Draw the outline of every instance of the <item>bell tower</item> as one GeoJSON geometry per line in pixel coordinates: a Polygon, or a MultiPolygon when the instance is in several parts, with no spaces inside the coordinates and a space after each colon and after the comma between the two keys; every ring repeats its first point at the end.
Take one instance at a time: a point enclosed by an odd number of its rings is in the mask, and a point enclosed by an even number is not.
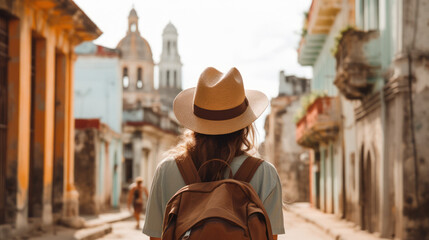
{"type": "Polygon", "coordinates": [[[173,101],[176,96],[182,89],[182,65],[178,51],[178,35],[177,30],[174,25],[170,21],[166,26],[163,31],[162,37],[163,37],[162,51],[159,64],[159,91],[161,103],[161,111],[171,111],[172,107],[173,101]]]}
{"type": "Polygon", "coordinates": [[[136,11],[133,6],[133,8],[130,12],[128,19],[128,33],[135,32],[139,33],[138,24],[138,19],[139,19],[136,11]]]}

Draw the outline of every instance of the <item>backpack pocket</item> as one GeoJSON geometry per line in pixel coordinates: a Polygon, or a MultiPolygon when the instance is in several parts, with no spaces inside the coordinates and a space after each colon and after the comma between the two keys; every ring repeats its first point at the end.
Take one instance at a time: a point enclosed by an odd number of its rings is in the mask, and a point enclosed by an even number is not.
{"type": "Polygon", "coordinates": [[[204,219],[196,224],[190,229],[183,234],[179,239],[200,240],[202,239],[207,240],[232,239],[242,240],[250,240],[250,237],[247,232],[243,227],[236,223],[224,218],[213,217],[204,219]]]}
{"type": "Polygon", "coordinates": [[[249,203],[248,210],[248,224],[249,234],[251,239],[270,239],[273,237],[269,235],[267,227],[267,222],[263,211],[255,205],[250,205],[249,203]]]}

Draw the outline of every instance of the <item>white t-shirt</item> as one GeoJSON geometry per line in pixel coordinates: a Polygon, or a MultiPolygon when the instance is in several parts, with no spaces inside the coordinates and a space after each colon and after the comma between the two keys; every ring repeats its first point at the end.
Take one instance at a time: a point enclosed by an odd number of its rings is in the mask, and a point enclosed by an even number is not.
{"type": "MultiPolygon", "coordinates": [[[[173,158],[167,158],[158,165],[152,184],[147,205],[146,216],[143,231],[145,235],[161,238],[163,219],[166,206],[171,197],[180,189],[186,185],[183,179],[175,161],[173,158]]],[[[282,206],[282,196],[280,179],[274,166],[268,162],[264,161],[259,167],[255,173],[250,183],[262,201],[270,220],[272,228],[273,235],[284,234],[284,230],[282,206]]],[[[248,155],[242,155],[233,159],[230,165],[234,175],[248,155]]]]}

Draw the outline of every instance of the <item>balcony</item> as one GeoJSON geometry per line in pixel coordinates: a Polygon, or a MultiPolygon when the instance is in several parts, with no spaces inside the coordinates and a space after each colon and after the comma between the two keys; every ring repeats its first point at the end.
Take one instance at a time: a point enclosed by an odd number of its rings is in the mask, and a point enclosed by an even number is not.
{"type": "Polygon", "coordinates": [[[313,0],[312,4],[309,11],[308,16],[304,25],[304,29],[306,29],[307,34],[303,34],[302,38],[299,45],[298,54],[298,61],[301,65],[306,66],[312,66],[315,62],[322,48],[326,38],[335,20],[336,16],[341,10],[342,2],[341,0],[313,0]]]}
{"type": "Polygon", "coordinates": [[[309,11],[308,18],[308,32],[311,34],[328,34],[335,20],[337,14],[340,12],[342,4],[342,0],[313,0],[309,11]]]}
{"type": "Polygon", "coordinates": [[[142,126],[151,126],[156,128],[165,132],[172,133],[177,135],[181,134],[180,125],[171,119],[169,117],[156,112],[149,108],[136,108],[138,109],[123,110],[123,121],[126,125],[131,126],[137,127],[142,126]]]}
{"type": "Polygon", "coordinates": [[[378,41],[379,31],[362,31],[354,29],[346,29],[342,34],[338,42],[337,49],[335,55],[337,64],[336,69],[337,73],[335,78],[334,83],[342,94],[348,99],[361,99],[371,91],[373,86],[373,82],[371,79],[375,78],[380,65],[379,63],[380,51],[378,41]]]}
{"type": "Polygon", "coordinates": [[[306,115],[301,118],[297,123],[296,134],[296,140],[298,144],[304,147],[311,148],[318,148],[321,143],[327,142],[335,139],[338,133],[339,129],[339,110],[338,101],[336,98],[328,97],[319,97],[307,108],[306,115]]]}

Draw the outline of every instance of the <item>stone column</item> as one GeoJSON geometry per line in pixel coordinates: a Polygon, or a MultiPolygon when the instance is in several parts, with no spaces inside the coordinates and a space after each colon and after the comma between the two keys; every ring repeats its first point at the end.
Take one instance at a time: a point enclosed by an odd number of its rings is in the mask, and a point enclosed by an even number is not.
{"type": "Polygon", "coordinates": [[[8,151],[7,155],[8,163],[8,174],[12,174],[10,178],[17,178],[16,187],[13,192],[8,192],[16,195],[16,205],[12,209],[16,212],[15,225],[18,231],[24,230],[27,226],[28,202],[29,166],[30,127],[30,91],[31,85],[30,81],[31,51],[31,35],[30,24],[28,20],[24,18],[19,20],[10,20],[9,56],[11,57],[8,68],[9,88],[9,102],[8,146],[8,151]]]}
{"type": "Polygon", "coordinates": [[[68,54],[66,56],[66,63],[65,94],[65,134],[64,149],[65,153],[64,170],[64,180],[65,184],[63,212],[63,222],[69,226],[79,228],[83,226],[84,222],[79,216],[79,194],[74,183],[74,134],[73,95],[74,86],[73,81],[75,56],[73,52],[73,47],[70,47],[68,54]]]}
{"type": "Polygon", "coordinates": [[[40,132],[40,147],[43,153],[44,170],[43,181],[43,201],[42,220],[44,225],[51,225],[53,221],[52,210],[52,190],[53,168],[53,150],[54,128],[53,130],[54,122],[54,108],[55,104],[54,93],[55,81],[54,83],[55,67],[55,43],[54,36],[50,35],[46,39],[36,45],[44,45],[42,46],[37,46],[44,50],[40,55],[38,54],[36,61],[39,65],[41,73],[36,79],[37,85],[36,94],[39,99],[41,99],[41,104],[37,107],[36,114],[40,115],[40,120],[43,120],[40,125],[37,125],[40,132]]]}

